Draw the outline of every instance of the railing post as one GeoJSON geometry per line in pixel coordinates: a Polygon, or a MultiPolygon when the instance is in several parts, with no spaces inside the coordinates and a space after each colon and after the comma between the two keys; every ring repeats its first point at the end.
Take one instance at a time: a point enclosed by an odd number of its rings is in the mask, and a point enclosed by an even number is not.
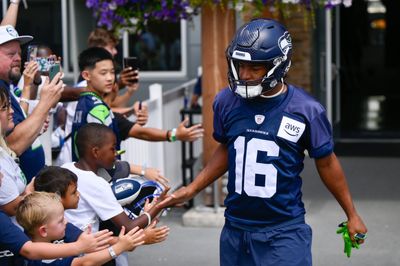
{"type": "MultiPolygon", "coordinates": [[[[162,129],[164,124],[163,117],[163,100],[162,85],[157,83],[156,83],[149,85],[150,99],[151,100],[156,100],[156,109],[152,115],[153,116],[152,121],[154,121],[153,125],[155,128],[159,128],[162,129]]],[[[154,158],[160,163],[159,168],[159,169],[164,175],[165,171],[165,162],[164,145],[162,142],[158,142],[157,145],[160,152],[156,153],[157,158],[154,158]]],[[[151,161],[147,163],[151,164],[151,161]]]]}

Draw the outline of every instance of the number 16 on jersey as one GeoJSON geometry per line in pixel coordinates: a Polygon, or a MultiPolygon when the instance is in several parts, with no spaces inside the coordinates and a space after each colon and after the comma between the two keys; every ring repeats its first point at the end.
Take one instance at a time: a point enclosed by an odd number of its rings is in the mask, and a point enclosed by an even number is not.
{"type": "Polygon", "coordinates": [[[235,163],[235,192],[242,195],[243,189],[249,197],[250,196],[265,198],[271,198],[276,193],[277,181],[277,170],[273,164],[263,163],[257,162],[257,157],[258,151],[266,152],[270,156],[279,156],[279,147],[274,141],[255,138],[250,139],[246,145],[245,138],[246,137],[240,136],[234,141],[234,147],[236,152],[235,163]],[[265,176],[265,181],[263,186],[256,185],[256,175],[260,175],[265,176]]]}

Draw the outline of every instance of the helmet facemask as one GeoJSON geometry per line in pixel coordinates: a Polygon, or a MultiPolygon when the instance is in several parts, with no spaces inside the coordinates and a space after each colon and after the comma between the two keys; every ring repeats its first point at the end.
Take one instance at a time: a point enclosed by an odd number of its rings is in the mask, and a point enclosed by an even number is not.
{"type": "Polygon", "coordinates": [[[286,56],[282,56],[270,61],[260,62],[260,64],[264,64],[268,71],[265,76],[259,79],[255,80],[244,80],[240,79],[239,74],[239,64],[241,60],[234,59],[232,58],[228,58],[228,67],[229,65],[228,77],[230,88],[233,92],[237,94],[241,97],[246,99],[250,99],[261,95],[275,88],[279,81],[283,82],[283,77],[289,69],[290,65],[290,60],[285,60],[288,58],[286,56]]]}

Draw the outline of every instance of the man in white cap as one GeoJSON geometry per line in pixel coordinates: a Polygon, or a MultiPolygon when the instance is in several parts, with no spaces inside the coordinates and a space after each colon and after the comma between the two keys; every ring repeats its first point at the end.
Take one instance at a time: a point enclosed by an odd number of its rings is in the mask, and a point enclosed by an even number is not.
{"type": "MultiPolygon", "coordinates": [[[[63,88],[63,83],[61,79],[61,73],[58,73],[50,83],[47,78],[40,93],[40,100],[33,112],[27,117],[21,108],[17,99],[11,93],[11,106],[14,112],[13,116],[15,128],[7,134],[7,143],[20,159],[20,166],[29,182],[45,164],[43,148],[38,141],[38,137],[45,121],[47,119],[49,111],[60,99],[63,88]]],[[[33,36],[20,36],[12,25],[8,25],[0,26],[0,86],[10,89],[10,81],[19,79],[21,75],[21,50],[20,45],[28,42],[32,40],[33,36]]]]}

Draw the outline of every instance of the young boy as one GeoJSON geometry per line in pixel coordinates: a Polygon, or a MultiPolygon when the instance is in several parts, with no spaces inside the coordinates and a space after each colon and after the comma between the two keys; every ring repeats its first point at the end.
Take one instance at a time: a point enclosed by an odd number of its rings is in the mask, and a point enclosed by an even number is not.
{"type": "Polygon", "coordinates": [[[129,230],[137,226],[143,228],[147,227],[145,231],[145,243],[148,244],[160,242],[166,239],[170,228],[164,226],[159,228],[155,228],[156,222],[152,220],[162,211],[162,207],[158,204],[154,205],[151,209],[132,221],[125,213],[123,209],[116,199],[109,184],[102,178],[96,174],[100,168],[109,169],[114,165],[116,153],[116,138],[114,133],[111,129],[104,125],[95,123],[90,123],[82,126],[76,135],[77,152],[80,158],[78,162],[65,163],[62,167],[70,170],[78,176],[78,190],[80,194],[80,199],[77,209],[66,211],[66,216],[70,222],[82,229],[86,228],[88,225],[93,224],[93,230],[97,231],[99,227],[99,219],[103,221],[111,220],[113,224],[120,228],[124,226],[129,230]]]}
{"type": "MultiPolygon", "coordinates": [[[[71,137],[72,161],[77,161],[78,159],[76,144],[76,133],[82,125],[93,122],[103,124],[111,128],[117,137],[117,149],[119,149],[120,143],[120,134],[118,125],[110,108],[104,101],[103,98],[112,91],[115,80],[115,73],[113,59],[112,55],[105,49],[97,47],[93,47],[82,52],[79,57],[79,65],[82,76],[87,82],[87,86],[86,91],[82,92],[78,101],[72,126],[71,137]]],[[[161,182],[164,186],[168,185],[168,181],[160,174],[158,170],[152,168],[144,169],[138,165],[131,165],[132,174],[146,174],[146,178],[150,172],[153,173],[152,180],[161,182]]]]}
{"type": "Polygon", "coordinates": [[[61,202],[65,210],[77,208],[80,196],[77,186],[78,178],[76,174],[67,169],[61,167],[53,166],[49,166],[44,168],[39,172],[34,181],[34,190],[37,191],[49,192],[58,194],[61,198],[61,202]]]}
{"type": "MultiPolygon", "coordinates": [[[[64,217],[64,209],[59,197],[56,193],[38,192],[33,192],[22,201],[17,210],[17,221],[22,225],[26,232],[34,242],[50,242],[65,237],[66,221],[64,217]]],[[[70,257],[62,259],[58,259],[51,261],[29,261],[27,265],[71,265],[75,266],[82,265],[100,265],[114,258],[118,255],[125,251],[132,250],[136,247],[144,243],[142,230],[137,227],[125,235],[125,229],[122,228],[118,242],[107,249],[105,249],[79,257],[70,257]]]]}
{"type": "MultiPolygon", "coordinates": [[[[87,86],[86,91],[81,93],[78,101],[72,126],[71,136],[72,142],[72,160],[77,161],[79,157],[78,155],[76,142],[76,134],[80,127],[87,123],[101,123],[111,128],[117,137],[119,136],[118,128],[112,112],[107,104],[103,101],[103,97],[112,91],[115,80],[115,72],[113,58],[111,54],[103,48],[93,47],[82,52],[79,57],[79,65],[82,77],[87,81],[87,86]]],[[[119,149],[120,140],[117,138],[117,148],[119,149]]]]}

